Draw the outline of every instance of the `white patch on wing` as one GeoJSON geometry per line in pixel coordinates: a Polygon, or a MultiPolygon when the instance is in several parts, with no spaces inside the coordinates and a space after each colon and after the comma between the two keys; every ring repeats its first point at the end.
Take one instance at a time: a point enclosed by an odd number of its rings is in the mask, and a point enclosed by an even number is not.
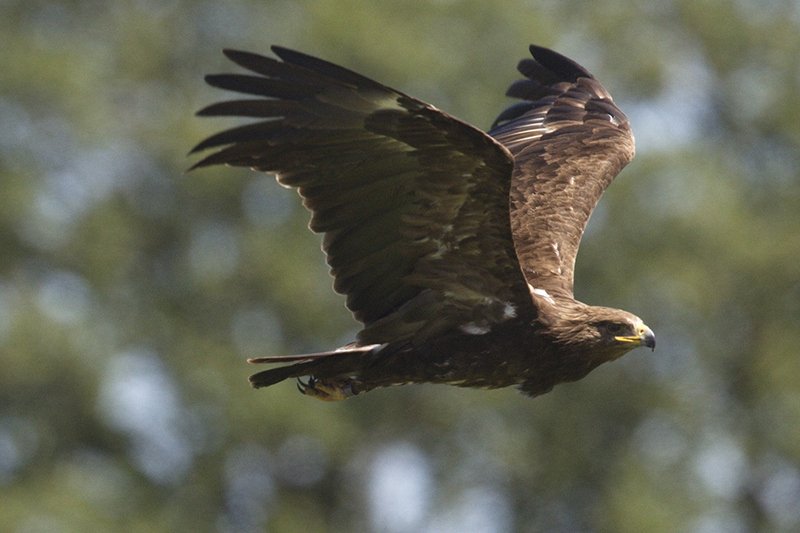
{"type": "Polygon", "coordinates": [[[554,305],[555,303],[554,299],[549,294],[546,290],[537,288],[530,284],[528,284],[529,289],[532,295],[540,297],[545,299],[549,303],[554,305]]]}
{"type": "Polygon", "coordinates": [[[483,335],[489,333],[491,330],[490,326],[486,325],[480,325],[474,322],[470,322],[460,326],[459,329],[463,332],[470,335],[483,335]]]}
{"type": "MultiPolygon", "coordinates": [[[[372,99],[372,107],[376,110],[400,110],[407,113],[407,109],[400,104],[400,98],[392,94],[373,93],[368,96],[372,99]]],[[[327,102],[330,98],[322,98],[318,97],[319,101],[327,102]]],[[[335,94],[332,96],[339,96],[335,94]]]]}
{"type": "Polygon", "coordinates": [[[367,349],[374,349],[376,348],[381,349],[387,345],[385,344],[371,344],[373,345],[357,346],[353,346],[349,345],[338,348],[333,351],[338,352],[361,351],[367,349]]]}
{"type": "Polygon", "coordinates": [[[560,251],[558,242],[552,242],[551,246],[559,262],[561,261],[560,251]]]}
{"type": "Polygon", "coordinates": [[[514,305],[509,302],[505,302],[503,310],[503,318],[506,319],[514,318],[516,315],[516,309],[514,305]]]}
{"type": "Polygon", "coordinates": [[[438,239],[434,241],[437,245],[437,250],[430,255],[431,258],[436,259],[441,259],[450,249],[439,240],[438,239]]]}
{"type": "MultiPolygon", "coordinates": [[[[441,233],[434,238],[425,240],[432,240],[437,246],[436,251],[430,254],[429,257],[435,259],[440,259],[444,257],[446,253],[450,252],[453,248],[451,244],[445,241],[446,238],[453,233],[454,227],[452,224],[446,224],[442,226],[441,233]]],[[[421,239],[414,242],[424,242],[421,239]]]]}
{"type": "Polygon", "coordinates": [[[557,270],[557,275],[561,275],[562,274],[562,270],[561,263],[562,261],[559,248],[559,243],[554,241],[551,245],[551,247],[556,257],[559,264],[559,266],[557,270]]]}
{"type": "Polygon", "coordinates": [[[555,305],[555,302],[553,298],[548,294],[546,290],[542,289],[538,289],[534,288],[532,292],[538,296],[542,297],[550,303],[555,305]]]}

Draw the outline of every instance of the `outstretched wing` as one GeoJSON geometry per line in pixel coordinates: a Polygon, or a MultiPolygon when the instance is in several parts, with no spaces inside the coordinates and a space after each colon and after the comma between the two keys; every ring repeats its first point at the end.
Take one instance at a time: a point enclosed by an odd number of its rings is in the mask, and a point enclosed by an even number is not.
{"type": "Polygon", "coordinates": [[[311,214],[310,229],[324,233],[323,247],[334,278],[334,289],[347,295],[347,306],[365,326],[359,336],[360,343],[415,342],[454,328],[476,333],[514,316],[521,304],[532,308],[516,257],[511,234],[508,197],[513,164],[509,152],[488,135],[420,101],[336,65],[284,48],[272,47],[279,60],[244,52],[225,50],[226,57],[256,74],[215,74],[206,78],[212,86],[260,97],[219,103],[200,111],[200,115],[229,115],[260,118],[264,120],[218,133],[199,144],[193,151],[223,147],[192,167],[226,164],[276,173],[278,181],[285,186],[297,188],[311,214]]]}
{"type": "Polygon", "coordinates": [[[575,260],[582,235],[589,218],[601,195],[618,173],[634,157],[634,141],[627,117],[617,108],[607,90],[584,68],[567,58],[548,49],[531,45],[532,59],[523,59],[517,68],[527,79],[516,81],[506,95],[526,100],[513,106],[500,115],[490,133],[514,155],[515,165],[511,188],[511,224],[516,251],[529,288],[572,297],[575,260]]]}

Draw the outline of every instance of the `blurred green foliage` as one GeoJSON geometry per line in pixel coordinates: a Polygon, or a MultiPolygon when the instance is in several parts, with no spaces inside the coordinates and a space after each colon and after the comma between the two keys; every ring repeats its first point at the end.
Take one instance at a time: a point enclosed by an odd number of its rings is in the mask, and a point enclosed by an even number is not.
{"type": "Polygon", "coordinates": [[[800,9],[796,1],[510,1],[444,0],[422,2],[121,0],[115,1],[7,1],[0,3],[0,358],[0,531],[615,531],[796,531],[800,526],[800,283],[800,9]],[[631,309],[659,334],[658,352],[639,351],[534,401],[509,390],[485,392],[434,386],[397,387],[330,405],[302,398],[290,383],[256,392],[247,387],[245,356],[331,348],[348,341],[358,328],[331,287],[319,245],[295,194],[280,189],[270,177],[220,168],[186,174],[188,148],[227,123],[194,118],[193,111],[224,96],[203,84],[203,74],[231,69],[219,51],[223,46],[265,52],[273,42],[326,57],[436,105],[475,124],[487,126],[508,101],[502,96],[530,42],[557,48],[599,76],[632,119],[640,153],[609,191],[591,222],[579,260],[576,291],[583,300],[631,309]]]}

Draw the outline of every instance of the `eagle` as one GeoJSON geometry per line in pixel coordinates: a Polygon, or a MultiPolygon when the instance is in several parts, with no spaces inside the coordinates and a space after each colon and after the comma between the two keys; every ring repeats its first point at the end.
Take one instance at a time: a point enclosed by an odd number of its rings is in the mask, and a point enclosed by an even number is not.
{"type": "Polygon", "coordinates": [[[297,190],[310,214],[310,230],[324,234],[322,244],[337,292],[346,295],[346,305],[363,327],[351,344],[326,352],[252,358],[248,362],[281,364],[250,376],[250,384],[259,389],[295,377],[300,393],[323,400],[341,400],[381,387],[415,383],[443,383],[461,387],[496,388],[515,386],[530,397],[546,393],[559,383],[580,380],[600,364],[614,360],[640,345],[655,349],[655,333],[638,317],[626,311],[581,303],[573,295],[574,264],[584,229],[602,193],[634,155],[634,140],[628,119],[598,80],[579,64],[547,48],[530,45],[531,56],[517,63],[523,78],[513,83],[505,94],[520,100],[500,114],[487,133],[429,104],[336,64],[284,47],[272,46],[275,57],[228,49],[223,54],[249,73],[208,75],[205,79],[211,86],[249,96],[205,106],[197,115],[249,117],[258,120],[214,134],[201,142],[190,153],[215,149],[191,168],[225,164],[275,174],[280,185],[297,190]]]}

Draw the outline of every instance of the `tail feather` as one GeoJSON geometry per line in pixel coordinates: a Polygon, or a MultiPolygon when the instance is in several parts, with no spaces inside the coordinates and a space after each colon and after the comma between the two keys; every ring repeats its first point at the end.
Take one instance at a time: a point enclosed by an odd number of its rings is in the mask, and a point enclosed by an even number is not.
{"type": "Polygon", "coordinates": [[[332,356],[338,353],[343,353],[338,351],[325,351],[327,352],[322,352],[303,354],[282,355],[274,356],[265,356],[246,359],[249,364],[275,364],[295,362],[315,360],[332,356]]]}
{"type": "Polygon", "coordinates": [[[376,345],[358,347],[354,346],[348,346],[332,351],[304,354],[260,357],[248,359],[248,363],[255,364],[268,364],[295,363],[263,371],[250,376],[249,381],[254,388],[266,387],[280,382],[288,378],[299,377],[315,374],[315,370],[327,374],[332,370],[324,367],[334,366],[340,372],[345,372],[346,370],[338,368],[345,356],[362,355],[372,351],[376,345]]]}
{"type": "Polygon", "coordinates": [[[288,378],[304,376],[310,374],[313,368],[318,361],[308,361],[280,367],[259,372],[250,376],[249,381],[254,388],[260,388],[269,386],[280,382],[288,378]]]}

